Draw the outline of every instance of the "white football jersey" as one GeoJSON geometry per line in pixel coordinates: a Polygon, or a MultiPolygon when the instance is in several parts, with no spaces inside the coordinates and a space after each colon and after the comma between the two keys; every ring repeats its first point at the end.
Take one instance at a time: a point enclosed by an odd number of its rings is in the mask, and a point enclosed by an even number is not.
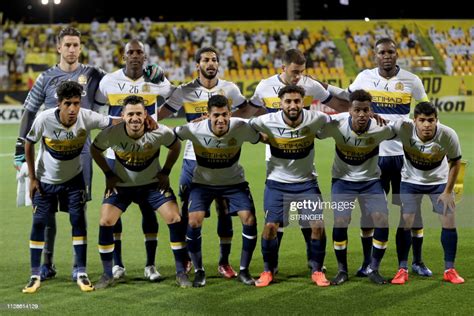
{"type": "Polygon", "coordinates": [[[427,142],[422,142],[417,135],[414,122],[410,120],[401,120],[394,124],[394,130],[398,133],[403,145],[404,155],[404,162],[402,170],[402,181],[422,185],[434,185],[447,183],[449,168],[448,161],[446,157],[450,160],[457,160],[461,158],[461,150],[459,140],[455,131],[451,128],[438,122],[434,138],[427,142]]]}
{"type": "MultiPolygon", "coordinates": [[[[280,98],[278,97],[278,93],[286,84],[280,80],[279,75],[275,75],[260,81],[255,90],[254,94],[249,102],[256,106],[264,106],[269,113],[280,110],[280,98]]],[[[303,76],[299,81],[297,85],[303,87],[305,90],[305,96],[303,101],[305,108],[309,109],[313,101],[314,100],[318,100],[322,103],[328,102],[332,97],[330,93],[317,81],[307,76],[303,76]]]]}
{"type": "MultiPolygon", "coordinates": [[[[149,115],[151,115],[156,121],[156,107],[164,102],[171,94],[175,88],[165,77],[163,82],[156,84],[150,82],[146,82],[143,76],[136,80],[131,79],[125,75],[124,69],[120,69],[112,73],[105,75],[99,84],[99,88],[96,93],[95,100],[97,104],[105,105],[106,103],[109,107],[108,114],[112,116],[120,117],[122,112],[123,101],[127,96],[136,95],[144,98],[145,103],[145,107],[149,115]]],[[[114,159],[113,151],[108,150],[106,154],[107,158],[114,159]]]]}
{"type": "Polygon", "coordinates": [[[101,129],[105,128],[111,124],[111,118],[87,109],[80,109],[78,114],[76,123],[69,127],[63,126],[59,120],[59,108],[51,108],[40,113],[35,120],[27,136],[27,140],[34,143],[41,141],[36,161],[36,177],[42,182],[50,184],[60,184],[69,181],[82,171],[82,167],[80,161],[80,156],[89,134],[92,129],[101,129]]]}
{"type": "MultiPolygon", "coordinates": [[[[397,74],[393,77],[388,79],[379,75],[378,68],[363,70],[348,88],[349,93],[361,89],[368,91],[372,96],[372,108],[375,113],[386,119],[393,121],[402,118],[409,118],[410,108],[412,100],[419,101],[428,101],[422,82],[418,76],[400,68],[397,74]]],[[[398,138],[396,139],[384,142],[380,146],[380,156],[396,156],[403,155],[403,151],[401,143],[398,138]]]]}
{"type": "Polygon", "coordinates": [[[310,111],[302,109],[303,120],[301,124],[294,128],[287,125],[283,119],[284,112],[280,111],[266,114],[250,120],[249,124],[258,131],[264,133],[269,137],[271,157],[267,163],[267,179],[285,183],[299,183],[316,179],[317,175],[314,164],[314,141],[316,132],[332,119],[326,114],[318,111],[310,111]]]}
{"type": "MultiPolygon", "coordinates": [[[[203,87],[200,83],[198,79],[194,80],[178,87],[169,98],[164,106],[172,112],[178,112],[183,106],[185,112],[186,118],[188,122],[200,117],[207,112],[207,105],[209,98],[215,95],[223,95],[227,97],[233,110],[238,108],[246,102],[246,100],[237,85],[229,81],[219,79],[216,85],[210,89],[203,87]]],[[[196,160],[192,144],[188,141],[186,144],[184,154],[184,159],[196,160]]]]}
{"type": "Polygon", "coordinates": [[[237,184],[245,182],[244,171],[239,162],[240,155],[243,142],[257,143],[260,138],[260,134],[251,127],[244,119],[236,118],[231,118],[228,132],[224,136],[218,137],[212,132],[209,119],[194,123],[189,123],[186,125],[175,128],[175,133],[180,139],[190,141],[193,146],[196,158],[197,166],[194,171],[193,182],[202,184],[220,186],[237,184]]]}
{"type": "Polygon", "coordinates": [[[348,113],[331,116],[332,121],[324,126],[322,130],[317,133],[318,138],[325,138],[330,137],[334,138],[336,154],[334,160],[332,170],[332,177],[349,181],[357,182],[374,180],[380,178],[380,170],[378,163],[379,144],[385,140],[390,139],[396,136],[396,135],[390,126],[378,126],[375,119],[371,119],[366,130],[361,133],[356,133],[352,128],[352,119],[348,113]]]}
{"type": "Polygon", "coordinates": [[[97,135],[92,145],[102,151],[108,148],[112,149],[115,155],[114,173],[123,181],[116,184],[117,186],[124,187],[139,186],[157,182],[156,174],[162,169],[159,162],[160,146],[170,147],[177,139],[172,130],[164,125],[160,124],[157,129],[146,133],[139,139],[134,139],[128,136],[126,132],[125,123],[123,122],[119,124],[108,128],[97,135]]]}

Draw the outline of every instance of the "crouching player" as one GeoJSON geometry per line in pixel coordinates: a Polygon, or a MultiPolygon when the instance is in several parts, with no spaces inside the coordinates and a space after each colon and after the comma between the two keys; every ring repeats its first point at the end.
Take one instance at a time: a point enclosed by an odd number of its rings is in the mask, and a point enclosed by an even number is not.
{"type": "Polygon", "coordinates": [[[420,209],[423,195],[427,194],[430,198],[433,205],[433,211],[438,213],[442,226],[441,241],[444,251],[445,269],[444,280],[455,284],[464,283],[464,279],[460,277],[454,267],[458,236],[455,223],[455,206],[453,189],[461,166],[461,150],[458,136],[454,130],[438,122],[436,109],[430,102],[422,102],[417,104],[414,110],[414,121],[403,120],[395,123],[395,130],[399,135],[403,145],[404,159],[400,196],[403,207],[403,217],[405,225],[400,243],[399,262],[399,270],[390,283],[395,284],[404,284],[408,279],[408,272],[407,263],[410,246],[410,230],[413,226],[415,215],[420,209]]]}
{"type": "Polygon", "coordinates": [[[45,243],[45,227],[51,214],[55,212],[58,204],[61,210],[69,213],[72,230],[72,240],[77,266],[77,283],[82,291],[90,291],[95,290],[86,273],[87,236],[85,210],[86,202],[86,190],[80,160],[81,152],[88,138],[89,131],[93,129],[104,128],[111,124],[110,118],[86,109],[81,109],[81,97],[83,89],[79,83],[72,81],[65,81],[57,88],[58,107],[45,110],[35,120],[27,136],[25,150],[30,180],[30,194],[34,205],[33,222],[30,239],[31,273],[30,280],[23,290],[23,293],[35,293],[40,286],[40,272],[41,256],[45,243]],[[38,155],[35,166],[34,144],[41,141],[38,155]]]}
{"type": "Polygon", "coordinates": [[[94,160],[106,175],[106,191],[101,210],[99,236],[99,250],[104,272],[96,285],[96,289],[102,289],[113,285],[114,281],[112,270],[114,245],[113,228],[119,218],[132,202],[146,206],[144,209],[151,209],[159,212],[169,227],[171,247],[175,256],[176,272],[176,282],[181,287],[187,287],[191,285],[185,272],[184,262],[186,255],[185,234],[179,222],[181,220],[175,196],[169,185],[169,174],[180,154],[180,144],[172,130],[163,125],[150,132],[145,132],[145,119],[147,115],[142,97],[132,95],[124,98],[122,116],[124,122],[101,132],[95,139],[91,148],[91,154],[94,160]],[[102,153],[109,147],[115,152],[116,160],[113,171],[111,170],[102,153]],[[161,169],[159,163],[159,154],[161,145],[168,147],[169,151],[164,165],[161,169]]]}
{"type": "Polygon", "coordinates": [[[245,180],[243,167],[239,164],[242,143],[246,141],[256,144],[260,139],[260,134],[248,125],[244,120],[237,118],[231,118],[230,101],[224,95],[214,95],[209,99],[207,109],[209,118],[195,123],[189,123],[174,130],[179,139],[191,141],[196,155],[197,166],[194,170],[188,207],[189,211],[189,220],[186,237],[192,261],[195,268],[195,278],[193,282],[193,287],[203,287],[206,282],[202,260],[201,243],[202,245],[201,230],[204,218],[209,215],[209,207],[214,199],[221,198],[228,201],[230,215],[239,215],[242,223],[242,247],[240,269],[236,279],[247,285],[254,285],[254,281],[249,272],[249,266],[257,241],[257,228],[254,207],[248,184],[245,180]]]}

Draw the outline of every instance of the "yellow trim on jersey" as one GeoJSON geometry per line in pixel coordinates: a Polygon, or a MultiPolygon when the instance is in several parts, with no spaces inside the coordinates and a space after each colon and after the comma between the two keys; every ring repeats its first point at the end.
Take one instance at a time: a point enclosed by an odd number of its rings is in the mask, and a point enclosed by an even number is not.
{"type": "Polygon", "coordinates": [[[85,132],[83,136],[76,136],[75,138],[71,139],[55,139],[44,137],[44,141],[46,146],[56,152],[67,152],[79,149],[83,150],[82,149],[86,141],[87,135],[85,132]]]}
{"type": "Polygon", "coordinates": [[[412,99],[412,95],[410,93],[404,92],[394,92],[375,90],[369,90],[369,92],[372,96],[372,102],[376,103],[389,104],[399,104],[397,105],[406,104],[410,104],[412,99]]]}
{"type": "Polygon", "coordinates": [[[197,101],[195,102],[184,102],[183,105],[184,109],[186,114],[196,114],[207,113],[207,105],[208,101],[197,101]]]}
{"type": "Polygon", "coordinates": [[[413,161],[420,164],[425,163],[436,163],[442,160],[446,154],[443,152],[437,152],[423,153],[421,152],[415,147],[404,146],[404,150],[411,160],[415,160],[413,161]]]}
{"type": "Polygon", "coordinates": [[[313,145],[314,143],[314,135],[308,135],[303,137],[297,138],[270,138],[269,140],[272,146],[283,150],[287,149],[289,150],[294,149],[298,149],[307,148],[313,145]]]}
{"type": "Polygon", "coordinates": [[[384,242],[379,241],[375,239],[373,239],[373,245],[375,248],[382,249],[386,249],[388,244],[388,241],[384,242]]]}
{"type": "Polygon", "coordinates": [[[194,150],[196,155],[197,155],[206,159],[230,159],[232,158],[240,151],[241,147],[237,147],[217,148],[210,148],[204,147],[197,145],[193,145],[194,150]]]}
{"type": "Polygon", "coordinates": [[[155,156],[157,150],[153,151],[134,152],[126,151],[114,151],[118,158],[119,158],[123,161],[129,166],[140,165],[148,161],[155,156]]]}
{"type": "MultiPolygon", "coordinates": [[[[107,99],[108,97],[108,102],[110,106],[123,106],[123,100],[128,96],[130,96],[130,94],[108,94],[107,99]]],[[[132,94],[139,96],[143,98],[145,102],[145,106],[153,105],[156,102],[158,95],[154,94],[143,94],[139,93],[137,94],[132,94]]]]}

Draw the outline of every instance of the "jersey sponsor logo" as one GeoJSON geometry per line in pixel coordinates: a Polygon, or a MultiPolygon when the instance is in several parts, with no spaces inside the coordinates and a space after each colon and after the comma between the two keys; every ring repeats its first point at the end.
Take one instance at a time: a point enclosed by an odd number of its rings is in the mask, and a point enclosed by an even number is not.
{"type": "Polygon", "coordinates": [[[121,149],[114,149],[116,159],[128,170],[137,172],[142,171],[148,167],[152,164],[154,160],[158,158],[160,152],[158,148],[155,152],[152,147],[150,150],[145,150],[145,144],[142,149],[139,144],[131,143],[121,143],[121,149]]]}
{"type": "Polygon", "coordinates": [[[270,148],[271,154],[277,158],[286,159],[302,159],[308,156],[314,147],[314,137],[310,135],[299,138],[270,138],[270,148]]]}
{"type": "MultiPolygon", "coordinates": [[[[235,164],[239,160],[241,152],[241,146],[236,147],[218,148],[208,148],[193,144],[193,148],[196,156],[196,160],[197,164],[203,167],[213,169],[217,169],[228,168],[235,164]]],[[[216,145],[220,147],[220,144],[216,145]]]]}
{"type": "Polygon", "coordinates": [[[43,141],[46,149],[51,156],[55,159],[63,161],[67,160],[71,160],[79,156],[82,150],[87,138],[87,133],[82,133],[81,131],[81,136],[77,135],[75,136],[73,132],[72,132],[58,130],[54,132],[56,139],[49,138],[47,137],[43,137],[43,141]]]}
{"type": "Polygon", "coordinates": [[[403,147],[406,159],[411,163],[414,168],[424,171],[432,170],[440,166],[445,158],[445,153],[439,147],[434,151],[426,152],[427,148],[423,145],[418,145],[416,141],[410,140],[411,147],[405,146],[403,147]]]}
{"type": "MultiPolygon", "coordinates": [[[[340,145],[336,145],[336,153],[341,160],[347,164],[355,166],[360,165],[372,158],[378,155],[379,151],[379,146],[371,147],[356,147],[343,145],[339,144],[340,145]]],[[[357,140],[359,144],[363,141],[361,139],[357,140]]],[[[354,145],[357,146],[359,145],[354,145]]]]}

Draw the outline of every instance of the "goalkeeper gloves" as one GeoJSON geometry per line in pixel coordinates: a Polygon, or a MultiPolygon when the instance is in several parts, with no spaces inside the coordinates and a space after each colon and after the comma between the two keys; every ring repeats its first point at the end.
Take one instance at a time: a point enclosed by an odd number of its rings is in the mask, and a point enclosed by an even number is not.
{"type": "Polygon", "coordinates": [[[20,170],[22,164],[26,161],[25,156],[25,141],[23,138],[19,137],[18,137],[16,142],[15,149],[14,161],[14,165],[17,170],[20,170]]]}
{"type": "Polygon", "coordinates": [[[163,69],[158,65],[156,64],[151,64],[146,67],[143,72],[144,72],[144,77],[146,82],[150,82],[156,84],[163,82],[165,78],[163,69]]]}

